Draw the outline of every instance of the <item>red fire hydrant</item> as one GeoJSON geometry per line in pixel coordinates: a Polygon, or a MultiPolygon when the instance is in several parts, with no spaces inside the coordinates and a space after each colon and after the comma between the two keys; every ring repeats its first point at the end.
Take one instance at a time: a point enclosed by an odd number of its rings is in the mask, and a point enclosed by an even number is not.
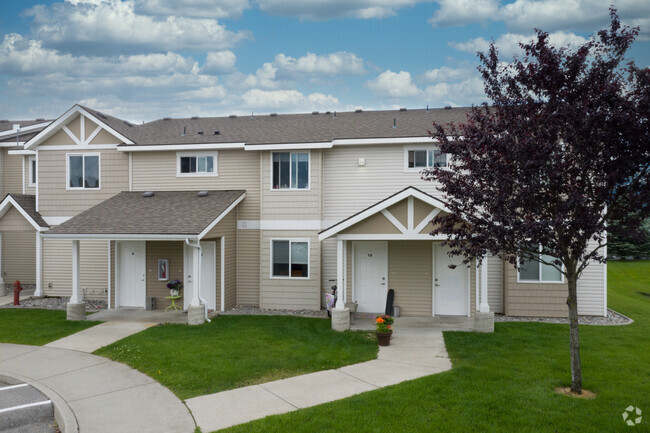
{"type": "Polygon", "coordinates": [[[21,286],[20,281],[15,281],[13,285],[14,299],[13,305],[15,306],[19,305],[19,299],[20,293],[23,289],[21,286]]]}

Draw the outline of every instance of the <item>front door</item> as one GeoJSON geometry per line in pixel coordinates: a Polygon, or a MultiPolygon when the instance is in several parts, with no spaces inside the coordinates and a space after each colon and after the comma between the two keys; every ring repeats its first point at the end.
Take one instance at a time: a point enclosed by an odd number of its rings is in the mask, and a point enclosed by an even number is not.
{"type": "MultiPolygon", "coordinates": [[[[207,303],[207,309],[216,310],[216,280],[215,276],[216,272],[216,242],[212,241],[200,241],[201,249],[201,290],[200,295],[207,303]]],[[[184,308],[187,308],[191,302],[193,290],[193,247],[189,247],[185,244],[185,256],[184,267],[185,271],[184,292],[184,308]]]]}
{"type": "Polygon", "coordinates": [[[142,241],[118,241],[118,258],[119,256],[118,269],[119,274],[118,295],[119,301],[117,306],[130,307],[144,307],[145,303],[146,283],[145,279],[146,267],[146,244],[142,241]]]}
{"type": "Polygon", "coordinates": [[[439,245],[435,245],[435,273],[434,296],[434,307],[435,315],[468,315],[468,271],[466,265],[462,265],[462,257],[456,257],[450,258],[447,254],[449,248],[439,245]],[[448,268],[451,263],[457,266],[453,269],[448,268]]]}
{"type": "Polygon", "coordinates": [[[354,299],[358,304],[358,312],[376,313],[384,312],[388,287],[388,251],[387,242],[383,241],[358,241],[353,243],[354,253],[354,283],[353,287],[354,295],[354,299]]]}

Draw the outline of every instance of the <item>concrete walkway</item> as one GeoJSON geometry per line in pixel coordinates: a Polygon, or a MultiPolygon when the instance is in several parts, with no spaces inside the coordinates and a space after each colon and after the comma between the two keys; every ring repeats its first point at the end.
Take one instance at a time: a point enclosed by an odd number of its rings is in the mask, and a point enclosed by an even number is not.
{"type": "Polygon", "coordinates": [[[63,433],[73,432],[90,433],[150,433],[191,433],[195,427],[193,420],[184,404],[170,391],[149,377],[125,365],[100,357],[77,351],[55,348],[8,344],[0,344],[0,374],[21,380],[40,390],[54,403],[56,419],[63,433]]]}
{"type": "Polygon", "coordinates": [[[390,346],[380,347],[378,359],[333,370],[327,370],[295,377],[189,399],[186,402],[202,432],[209,432],[276,414],[280,414],[345,398],[353,395],[448,370],[452,367],[445,348],[442,331],[430,327],[424,328],[400,328],[396,326],[390,346]]]}
{"type": "Polygon", "coordinates": [[[156,323],[110,321],[112,322],[105,322],[55,341],[46,344],[45,347],[59,348],[91,353],[100,348],[156,325],[156,323]]]}

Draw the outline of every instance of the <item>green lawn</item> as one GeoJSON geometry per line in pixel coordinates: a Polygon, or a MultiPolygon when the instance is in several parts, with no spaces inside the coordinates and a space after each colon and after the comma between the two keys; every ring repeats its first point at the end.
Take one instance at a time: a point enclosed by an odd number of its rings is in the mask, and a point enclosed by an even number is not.
{"type": "Polygon", "coordinates": [[[321,370],[334,368],[376,358],[377,350],[376,339],[370,338],[368,333],[347,332],[339,333],[331,330],[330,321],[321,319],[277,316],[223,316],[214,319],[209,323],[197,326],[170,324],[151,328],[100,349],[94,353],[127,364],[149,375],[174,392],[179,398],[183,399],[321,370]]]}
{"type": "Polygon", "coordinates": [[[59,311],[35,309],[0,309],[0,342],[31,345],[43,345],[83,330],[101,323],[97,321],[70,321],[66,320],[66,311],[59,311]]]}
{"type": "Polygon", "coordinates": [[[570,385],[569,356],[568,346],[569,334],[567,325],[527,323],[497,323],[494,334],[446,332],[445,339],[454,367],[451,371],[291,413],[267,418],[231,428],[227,432],[435,432],[587,432],[650,431],[650,297],[641,293],[650,293],[650,262],[613,262],[608,265],[609,307],[634,318],[635,324],[609,327],[582,326],[580,331],[584,387],[599,394],[595,400],[579,400],[556,394],[553,388],[570,385]],[[628,405],[641,407],[644,418],[642,424],[629,428],[622,420],[622,413],[628,405]]]}

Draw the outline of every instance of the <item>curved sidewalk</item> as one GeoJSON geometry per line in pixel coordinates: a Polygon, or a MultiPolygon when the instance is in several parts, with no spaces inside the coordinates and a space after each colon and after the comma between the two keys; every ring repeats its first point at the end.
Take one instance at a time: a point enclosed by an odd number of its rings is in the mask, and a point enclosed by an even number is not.
{"type": "Polygon", "coordinates": [[[76,432],[87,433],[144,433],[151,432],[188,433],[194,431],[195,424],[186,406],[170,391],[151,378],[125,365],[100,357],[76,351],[56,348],[8,344],[0,344],[0,374],[20,379],[44,392],[54,403],[65,424],[64,433],[76,432]]]}
{"type": "Polygon", "coordinates": [[[285,413],[337,400],[402,382],[450,370],[452,366],[447,353],[441,329],[431,327],[421,328],[404,327],[400,328],[396,325],[390,346],[380,347],[377,359],[365,362],[261,384],[188,399],[186,402],[202,432],[209,432],[273,415],[285,413]]]}

